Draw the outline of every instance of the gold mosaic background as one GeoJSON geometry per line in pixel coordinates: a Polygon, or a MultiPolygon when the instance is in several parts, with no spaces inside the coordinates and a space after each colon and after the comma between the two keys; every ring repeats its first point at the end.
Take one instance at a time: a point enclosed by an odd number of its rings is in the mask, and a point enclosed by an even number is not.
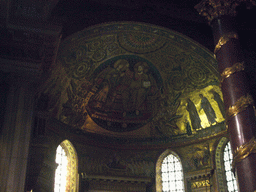
{"type": "Polygon", "coordinates": [[[64,123],[81,130],[94,133],[118,137],[133,137],[137,138],[154,137],[166,137],[180,136],[189,137],[195,135],[199,131],[215,126],[224,121],[222,97],[219,85],[217,65],[212,53],[192,40],[176,32],[156,26],[142,23],[121,22],[104,24],[92,27],[79,32],[64,40],[60,46],[56,64],[52,71],[52,75],[42,87],[41,92],[50,96],[49,109],[52,115],[64,123]]]}

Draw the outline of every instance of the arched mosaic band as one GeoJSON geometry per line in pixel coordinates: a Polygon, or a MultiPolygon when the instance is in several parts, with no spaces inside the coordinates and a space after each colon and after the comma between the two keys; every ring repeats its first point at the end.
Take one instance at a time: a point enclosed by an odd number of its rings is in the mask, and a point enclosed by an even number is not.
{"type": "Polygon", "coordinates": [[[225,175],[225,170],[223,162],[224,149],[228,141],[229,140],[225,137],[222,137],[219,142],[216,149],[215,156],[216,173],[217,177],[216,175],[218,186],[218,191],[221,192],[226,192],[227,190],[225,175]]]}
{"type": "Polygon", "coordinates": [[[166,41],[166,39],[165,39],[153,34],[141,33],[130,33],[126,32],[128,33],[119,34],[118,36],[118,40],[121,46],[125,49],[134,53],[146,53],[153,52],[159,49],[165,45],[166,41]]]}
{"type": "Polygon", "coordinates": [[[68,140],[64,140],[61,144],[62,148],[63,148],[67,156],[68,160],[68,172],[67,179],[66,192],[75,191],[73,192],[77,191],[78,181],[78,159],[76,151],[74,147],[70,141],[68,140]]]}

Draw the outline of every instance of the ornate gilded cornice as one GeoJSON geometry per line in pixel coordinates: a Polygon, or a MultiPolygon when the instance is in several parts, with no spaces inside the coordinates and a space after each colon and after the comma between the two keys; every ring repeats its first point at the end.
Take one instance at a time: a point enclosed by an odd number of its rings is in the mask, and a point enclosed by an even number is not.
{"type": "Polygon", "coordinates": [[[199,13],[200,15],[204,16],[208,19],[209,23],[215,18],[225,15],[235,16],[236,12],[236,7],[242,2],[247,2],[253,5],[256,5],[256,2],[253,0],[204,0],[195,6],[195,8],[199,13]]]}

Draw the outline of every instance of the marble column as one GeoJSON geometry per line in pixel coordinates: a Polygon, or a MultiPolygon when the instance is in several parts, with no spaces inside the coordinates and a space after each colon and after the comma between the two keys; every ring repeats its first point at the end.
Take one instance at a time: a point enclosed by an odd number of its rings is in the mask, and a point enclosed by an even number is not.
{"type": "MultiPolygon", "coordinates": [[[[256,146],[255,135],[256,125],[253,104],[253,100],[249,93],[249,89],[244,68],[244,60],[242,52],[240,48],[239,39],[237,31],[233,28],[234,24],[235,8],[244,0],[204,0],[195,7],[203,16],[206,16],[212,28],[214,38],[215,48],[214,53],[218,62],[219,70],[221,78],[221,85],[226,113],[226,123],[230,139],[233,156],[233,166],[238,184],[239,191],[244,192],[242,191],[254,192],[256,189],[256,156],[255,152],[256,146]]],[[[253,4],[253,1],[247,1],[247,3],[253,4]]]]}
{"type": "Polygon", "coordinates": [[[32,127],[34,104],[34,90],[33,86],[26,78],[17,76],[13,74],[9,74],[8,81],[10,86],[6,104],[6,108],[3,125],[0,136],[0,144],[1,148],[0,153],[0,191],[13,192],[23,192],[25,188],[26,168],[27,170],[29,147],[32,127]]]}

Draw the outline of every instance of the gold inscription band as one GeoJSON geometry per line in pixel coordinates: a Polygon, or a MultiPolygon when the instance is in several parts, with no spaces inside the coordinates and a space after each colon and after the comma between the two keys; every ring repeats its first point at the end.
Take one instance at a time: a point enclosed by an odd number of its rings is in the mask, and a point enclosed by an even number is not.
{"type": "Polygon", "coordinates": [[[215,54],[220,50],[222,46],[226,44],[230,39],[235,38],[233,39],[238,39],[238,35],[236,33],[232,32],[230,33],[228,33],[224,35],[221,37],[220,38],[216,46],[215,47],[214,54],[215,54]]]}
{"type": "Polygon", "coordinates": [[[224,70],[221,74],[220,80],[221,84],[223,82],[225,78],[227,78],[234,73],[237,72],[244,70],[245,66],[244,68],[244,62],[239,62],[237,63],[236,63],[231,67],[224,69],[224,70]]]}
{"type": "Polygon", "coordinates": [[[192,189],[204,187],[209,187],[210,186],[210,182],[207,178],[207,180],[197,181],[192,183],[192,189]]]}
{"type": "Polygon", "coordinates": [[[235,169],[236,162],[237,163],[241,161],[250,155],[250,154],[255,153],[256,153],[256,141],[254,137],[249,141],[249,142],[242,145],[235,150],[233,156],[232,168],[235,169]]]}
{"type": "Polygon", "coordinates": [[[237,101],[236,101],[235,105],[229,107],[229,108],[226,112],[226,119],[227,123],[229,121],[231,117],[235,116],[239,113],[245,110],[248,106],[253,104],[253,99],[251,95],[247,94],[247,96],[243,96],[237,101]]]}

